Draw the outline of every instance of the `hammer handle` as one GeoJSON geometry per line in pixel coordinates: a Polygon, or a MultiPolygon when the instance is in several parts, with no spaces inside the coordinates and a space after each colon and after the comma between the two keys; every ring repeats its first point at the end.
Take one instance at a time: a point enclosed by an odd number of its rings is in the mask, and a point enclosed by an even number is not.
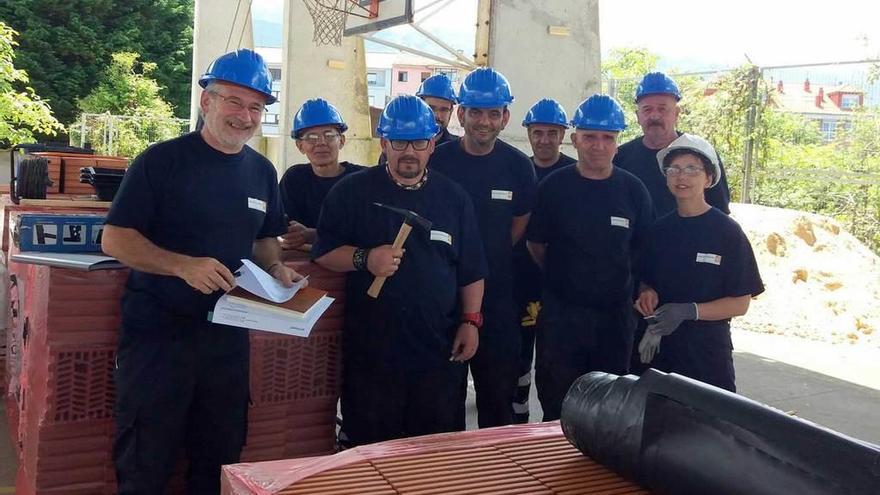
{"type": "MultiPolygon", "coordinates": [[[[392,245],[393,249],[401,249],[412,229],[412,228],[409,224],[403,223],[400,228],[396,237],[392,245]]],[[[381,276],[377,276],[372,283],[367,292],[368,295],[374,298],[377,298],[387,277],[381,276]]]]}

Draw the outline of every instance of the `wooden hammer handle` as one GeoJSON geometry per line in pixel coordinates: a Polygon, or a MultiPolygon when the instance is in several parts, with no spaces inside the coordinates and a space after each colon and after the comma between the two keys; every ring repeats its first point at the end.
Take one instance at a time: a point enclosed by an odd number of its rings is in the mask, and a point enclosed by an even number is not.
{"type": "MultiPolygon", "coordinates": [[[[392,246],[395,250],[402,248],[403,245],[411,231],[412,227],[408,223],[403,223],[400,228],[392,246]]],[[[377,276],[372,283],[367,292],[368,295],[374,298],[377,298],[385,282],[387,277],[381,276],[377,276]]]]}

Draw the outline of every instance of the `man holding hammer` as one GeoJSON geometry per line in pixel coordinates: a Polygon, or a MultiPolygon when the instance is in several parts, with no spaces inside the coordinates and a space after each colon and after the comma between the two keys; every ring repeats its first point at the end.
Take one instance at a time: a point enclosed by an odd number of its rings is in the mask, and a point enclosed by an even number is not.
{"type": "Polygon", "coordinates": [[[344,178],[328,193],[318,224],[318,240],[311,252],[316,262],[334,271],[348,272],[346,295],[346,317],[343,345],[344,376],[342,395],[342,413],[345,432],[352,446],[398,438],[456,430],[459,388],[466,371],[464,363],[474,355],[478,345],[483,283],[487,268],[473,207],[467,194],[448,178],[426,169],[438,128],[430,107],[417,97],[405,95],[393,99],[383,111],[378,128],[387,163],[344,178]]]}

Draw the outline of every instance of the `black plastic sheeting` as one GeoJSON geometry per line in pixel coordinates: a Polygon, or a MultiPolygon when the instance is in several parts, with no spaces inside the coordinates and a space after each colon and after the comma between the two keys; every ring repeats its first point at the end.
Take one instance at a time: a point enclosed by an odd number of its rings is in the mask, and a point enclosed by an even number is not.
{"type": "Polygon", "coordinates": [[[841,495],[880,495],[880,447],[844,435],[735,394],[677,375],[649,370],[640,377],[594,372],[580,377],[571,387],[562,405],[561,425],[567,439],[584,454],[658,494],[841,495]]]}

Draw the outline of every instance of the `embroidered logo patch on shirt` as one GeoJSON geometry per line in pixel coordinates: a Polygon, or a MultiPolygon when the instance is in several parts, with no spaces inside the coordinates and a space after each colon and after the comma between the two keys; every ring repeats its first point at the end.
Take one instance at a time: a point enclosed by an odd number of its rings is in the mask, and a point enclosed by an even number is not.
{"type": "Polygon", "coordinates": [[[629,228],[629,219],[622,217],[610,216],[610,224],[613,226],[621,227],[625,228],[629,228]]]}
{"type": "Polygon", "coordinates": [[[430,230],[430,240],[435,241],[439,241],[444,242],[451,246],[452,244],[452,236],[445,232],[437,230],[430,230]]]}
{"type": "Polygon", "coordinates": [[[259,199],[248,197],[248,208],[258,210],[264,213],[266,212],[266,202],[259,199]]]}
{"type": "Polygon", "coordinates": [[[722,260],[722,256],[720,255],[709,253],[700,253],[698,252],[696,256],[696,263],[708,263],[720,266],[722,260]]]}
{"type": "Polygon", "coordinates": [[[491,198],[501,200],[508,200],[509,201],[513,199],[513,192],[506,190],[491,190],[491,198]]]}

